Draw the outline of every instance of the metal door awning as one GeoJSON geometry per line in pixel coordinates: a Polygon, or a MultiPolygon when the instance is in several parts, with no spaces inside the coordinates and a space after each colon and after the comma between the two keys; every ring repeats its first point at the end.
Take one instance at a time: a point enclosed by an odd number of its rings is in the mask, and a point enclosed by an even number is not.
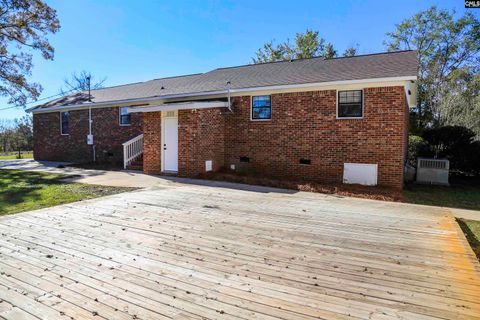
{"type": "Polygon", "coordinates": [[[127,112],[129,113],[148,112],[152,112],[168,110],[177,110],[198,109],[213,108],[228,107],[228,102],[220,101],[211,101],[207,102],[193,102],[171,103],[152,106],[140,107],[127,107],[127,112]]]}

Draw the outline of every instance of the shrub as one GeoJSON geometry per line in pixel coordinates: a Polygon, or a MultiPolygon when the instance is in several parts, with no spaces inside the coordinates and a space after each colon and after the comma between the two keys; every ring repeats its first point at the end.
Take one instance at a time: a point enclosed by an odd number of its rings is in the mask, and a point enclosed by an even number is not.
{"type": "Polygon", "coordinates": [[[422,156],[426,156],[427,150],[428,150],[428,146],[424,139],[422,137],[415,135],[410,135],[408,141],[408,156],[407,160],[409,165],[416,167],[417,159],[418,157],[422,156]]]}
{"type": "Polygon", "coordinates": [[[468,152],[467,158],[469,158],[469,171],[474,174],[480,176],[480,141],[474,141],[471,145],[468,152]]]}
{"type": "Polygon", "coordinates": [[[459,126],[443,126],[445,127],[430,128],[425,130],[422,135],[426,145],[425,149],[418,150],[418,156],[423,156],[441,158],[445,158],[449,160],[451,169],[460,171],[466,173],[478,173],[480,170],[478,169],[480,160],[480,143],[474,141],[475,133],[471,130],[465,127],[459,126]]]}

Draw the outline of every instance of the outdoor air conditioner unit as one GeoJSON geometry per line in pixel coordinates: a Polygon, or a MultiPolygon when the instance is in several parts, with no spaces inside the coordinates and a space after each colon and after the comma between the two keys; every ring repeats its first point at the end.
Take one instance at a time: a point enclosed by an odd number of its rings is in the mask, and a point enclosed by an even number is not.
{"type": "Polygon", "coordinates": [[[417,170],[416,181],[419,183],[441,185],[449,185],[448,179],[449,175],[449,160],[443,159],[418,158],[417,170]]]}

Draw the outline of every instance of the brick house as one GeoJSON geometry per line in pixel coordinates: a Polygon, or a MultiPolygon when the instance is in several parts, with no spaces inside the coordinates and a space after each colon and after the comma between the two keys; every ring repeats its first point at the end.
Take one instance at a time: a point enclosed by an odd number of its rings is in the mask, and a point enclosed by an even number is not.
{"type": "Polygon", "coordinates": [[[316,58],[215,69],[206,73],[158,79],[142,82],[72,94],[32,108],[34,129],[34,156],[36,160],[50,160],[78,162],[106,161],[123,163],[127,166],[143,158],[143,169],[145,173],[162,174],[168,173],[188,177],[194,177],[204,172],[225,169],[286,179],[355,183],[402,188],[406,154],[409,107],[415,106],[417,70],[416,51],[401,51],[332,59],[316,58]]]}

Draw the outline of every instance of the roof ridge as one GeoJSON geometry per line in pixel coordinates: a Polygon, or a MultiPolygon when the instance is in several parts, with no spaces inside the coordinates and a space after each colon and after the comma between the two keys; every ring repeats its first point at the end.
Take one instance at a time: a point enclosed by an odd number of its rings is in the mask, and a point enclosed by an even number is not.
{"type": "Polygon", "coordinates": [[[207,72],[208,73],[216,70],[220,70],[238,68],[253,66],[270,64],[283,63],[287,63],[289,62],[300,61],[318,59],[328,60],[341,59],[355,58],[368,56],[393,54],[407,52],[416,51],[415,50],[410,50],[386,51],[384,52],[370,53],[358,55],[347,57],[342,56],[338,57],[326,58],[322,56],[318,56],[306,58],[302,58],[286,60],[276,61],[257,63],[253,63],[241,65],[227,67],[223,67],[217,68],[207,72]]]}
{"type": "Polygon", "coordinates": [[[364,54],[352,56],[342,56],[329,58],[325,58],[325,60],[343,59],[354,58],[369,56],[381,55],[394,54],[408,52],[412,52],[417,50],[407,49],[409,50],[403,50],[391,51],[372,53],[364,54]]]}
{"type": "MultiPolygon", "coordinates": [[[[262,65],[281,63],[286,63],[291,62],[318,59],[328,60],[343,59],[356,58],[368,56],[393,54],[416,51],[414,50],[399,50],[397,51],[389,51],[357,55],[349,57],[340,57],[326,58],[322,56],[313,57],[307,58],[286,60],[260,63],[254,64],[249,64],[225,67],[216,68],[203,73],[202,72],[182,75],[159,78],[136,82],[117,85],[100,88],[90,90],[93,91],[108,89],[121,87],[144,83],[169,79],[178,78],[207,74],[217,70],[233,69],[253,66],[262,65]]],[[[85,93],[86,91],[80,91],[85,93]]]]}
{"type": "MultiPolygon", "coordinates": [[[[142,81],[130,83],[124,84],[114,85],[105,87],[97,88],[93,88],[89,91],[94,91],[108,89],[119,87],[126,86],[143,83],[150,81],[152,80],[145,80],[147,81],[142,81]]],[[[80,92],[88,92],[88,90],[83,90],[81,91],[77,91],[80,92]]]]}
{"type": "Polygon", "coordinates": [[[152,79],[147,81],[147,82],[150,81],[162,80],[167,79],[178,78],[192,76],[205,74],[201,72],[198,73],[186,74],[184,75],[174,76],[159,78],[152,79]]]}
{"type": "MultiPolygon", "coordinates": [[[[168,77],[158,78],[142,81],[135,82],[131,83],[122,84],[110,86],[99,88],[91,89],[91,91],[95,91],[99,90],[115,88],[124,86],[128,86],[138,84],[167,79],[178,78],[190,76],[199,75],[204,74],[202,73],[196,73],[192,74],[188,74],[177,76],[172,76],[168,77]]],[[[82,90],[84,91],[78,91],[81,92],[87,92],[87,90],[82,90]]]]}

